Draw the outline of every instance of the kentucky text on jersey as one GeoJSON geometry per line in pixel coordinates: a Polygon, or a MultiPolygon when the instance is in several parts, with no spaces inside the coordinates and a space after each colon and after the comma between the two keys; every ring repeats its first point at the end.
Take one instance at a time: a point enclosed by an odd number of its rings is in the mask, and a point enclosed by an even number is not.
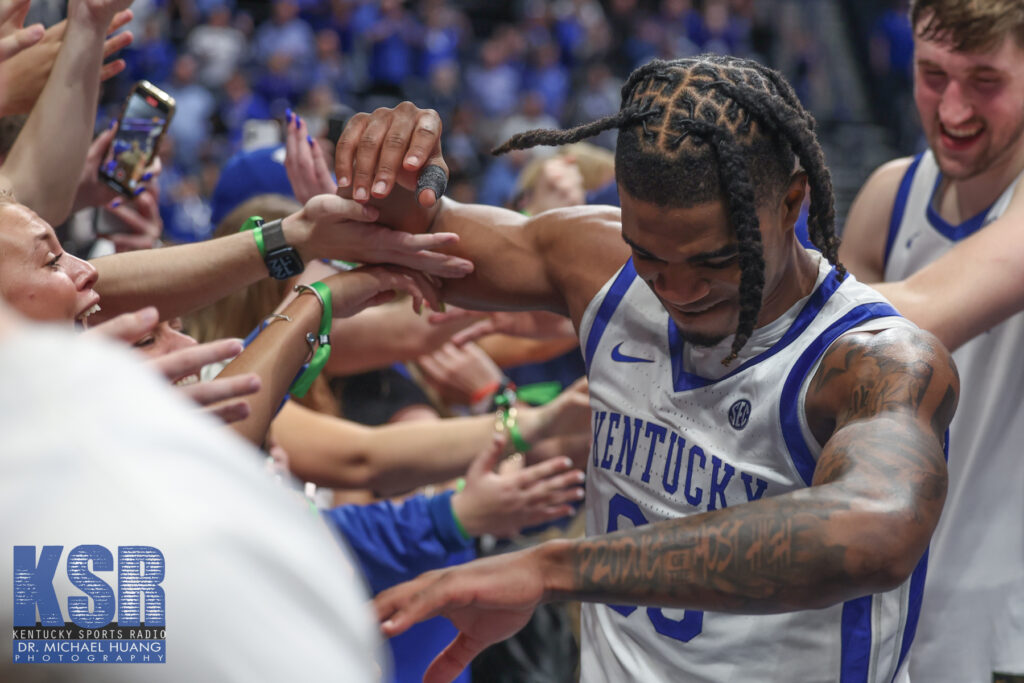
{"type": "Polygon", "coordinates": [[[660,486],[666,493],[685,501],[697,511],[710,511],[756,500],[764,495],[769,482],[735,467],[690,438],[665,426],[636,417],[609,411],[596,411],[593,415],[593,434],[592,465],[653,486],[660,486]]]}

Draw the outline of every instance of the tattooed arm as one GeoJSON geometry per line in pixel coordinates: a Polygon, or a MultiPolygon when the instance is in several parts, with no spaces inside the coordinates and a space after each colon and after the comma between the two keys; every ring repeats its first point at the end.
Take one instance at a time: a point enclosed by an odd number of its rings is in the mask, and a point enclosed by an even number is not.
{"type": "Polygon", "coordinates": [[[515,632],[541,601],[564,598],[748,613],[767,613],[822,607],[865,594],[893,589],[907,578],[924,552],[941,510],[947,484],[942,438],[955,409],[959,386],[956,370],[943,346],[927,332],[899,328],[874,334],[853,333],[840,338],[826,353],[807,391],[806,410],[813,431],[825,444],[810,488],[721,510],[575,541],[554,541],[523,552],[429,574],[378,596],[376,604],[387,634],[399,633],[418,620],[443,613],[460,628],[460,636],[431,667],[429,680],[448,680],[487,644],[515,632]]]}

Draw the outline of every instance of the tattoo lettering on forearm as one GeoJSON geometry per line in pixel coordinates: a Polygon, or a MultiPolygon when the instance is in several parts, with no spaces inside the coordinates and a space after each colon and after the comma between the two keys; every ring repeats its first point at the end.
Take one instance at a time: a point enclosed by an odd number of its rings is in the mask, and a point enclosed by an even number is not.
{"type": "Polygon", "coordinates": [[[816,535],[810,532],[836,511],[813,506],[794,513],[778,502],[766,501],[766,505],[744,505],[698,516],[663,522],[597,539],[579,542],[574,557],[578,592],[607,602],[609,594],[637,603],[667,605],[676,604],[707,606],[728,610],[771,611],[782,601],[794,600],[793,588],[814,584],[818,568],[830,564],[829,576],[842,565],[844,550],[814,541],[816,535]]]}

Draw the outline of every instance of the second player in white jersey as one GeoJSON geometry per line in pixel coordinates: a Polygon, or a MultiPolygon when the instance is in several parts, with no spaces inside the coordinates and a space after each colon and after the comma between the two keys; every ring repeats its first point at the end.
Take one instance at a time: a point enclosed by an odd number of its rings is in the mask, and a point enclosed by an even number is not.
{"type": "MultiPolygon", "coordinates": [[[[1024,403],[1019,399],[1024,382],[1024,363],[1019,362],[1024,339],[1024,313],[1018,313],[952,352],[961,375],[961,401],[949,433],[949,489],[943,514],[933,538],[919,637],[912,661],[913,678],[923,681],[987,681],[992,670],[990,647],[1001,639],[1024,650],[1024,623],[1006,612],[1005,603],[1011,595],[1024,595],[1024,536],[1020,532],[1024,511],[1024,467],[1020,466],[1024,429],[1024,403]]],[[[934,198],[942,176],[930,150],[915,158],[904,175],[894,206],[885,253],[885,281],[896,281],[909,276],[1003,214],[1020,184],[1020,175],[986,210],[959,225],[951,225],[935,211],[934,198]]]]}

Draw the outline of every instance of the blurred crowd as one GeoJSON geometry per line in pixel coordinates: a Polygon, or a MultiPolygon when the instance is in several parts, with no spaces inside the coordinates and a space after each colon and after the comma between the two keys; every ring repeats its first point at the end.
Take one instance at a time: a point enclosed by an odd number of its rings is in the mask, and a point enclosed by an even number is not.
{"type": "MultiPolygon", "coordinates": [[[[737,0],[532,0],[487,4],[468,0],[275,0],[271,3],[240,0],[141,0],[133,5],[133,44],[122,53],[128,68],[104,86],[98,126],[115,118],[132,83],[145,77],[177,99],[177,112],[161,151],[160,212],[169,241],[189,241],[208,237],[212,229],[209,201],[224,162],[241,149],[277,144],[280,139],[278,124],[289,107],[301,115],[316,138],[339,103],[362,112],[408,99],[438,111],[448,126],[443,144],[453,173],[450,194],[457,199],[504,206],[513,195],[516,176],[529,159],[522,153],[494,160],[488,150],[509,136],[528,128],[570,126],[611,114],[618,110],[621,82],[632,69],[654,57],[669,58],[711,52],[750,56],[783,69],[806,103],[813,98],[811,80],[822,56],[797,2],[737,0]]],[[[60,16],[56,10],[47,18],[46,1],[33,10],[46,22],[60,16]]],[[[610,149],[615,138],[607,132],[595,141],[610,149]]]]}

